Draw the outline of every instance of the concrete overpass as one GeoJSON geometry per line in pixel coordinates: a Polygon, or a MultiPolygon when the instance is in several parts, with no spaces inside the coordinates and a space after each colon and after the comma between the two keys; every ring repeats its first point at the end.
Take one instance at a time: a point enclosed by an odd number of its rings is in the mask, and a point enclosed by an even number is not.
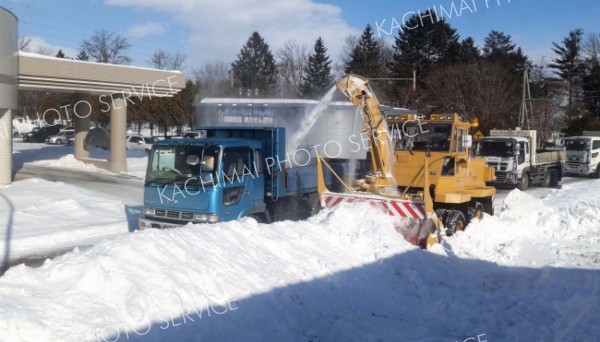
{"type": "MultiPolygon", "coordinates": [[[[116,172],[127,171],[126,148],[127,103],[136,103],[151,97],[171,97],[185,88],[185,76],[177,71],[166,71],[146,68],[78,61],[18,52],[18,20],[16,16],[0,6],[0,185],[10,184],[12,179],[12,134],[5,134],[6,131],[11,132],[12,120],[18,104],[18,89],[26,90],[71,93],[79,94],[78,100],[69,105],[75,128],[74,153],[76,158],[116,172]],[[90,123],[91,96],[99,96],[101,102],[104,106],[103,111],[110,112],[110,159],[106,161],[91,159],[84,145],[90,123]]],[[[62,108],[55,108],[60,112],[62,108]]]]}

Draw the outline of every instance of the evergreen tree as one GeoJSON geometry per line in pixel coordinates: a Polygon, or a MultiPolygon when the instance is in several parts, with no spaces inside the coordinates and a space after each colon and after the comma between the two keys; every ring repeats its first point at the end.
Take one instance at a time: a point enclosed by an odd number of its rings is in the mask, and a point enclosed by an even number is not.
{"type": "Polygon", "coordinates": [[[556,73],[559,77],[567,82],[568,94],[568,105],[570,110],[571,108],[583,75],[584,69],[581,59],[581,39],[583,34],[583,30],[577,29],[570,32],[568,37],[563,38],[562,46],[555,42],[553,42],[553,51],[559,56],[553,60],[553,62],[550,67],[557,70],[556,73]]]}
{"type": "Polygon", "coordinates": [[[459,56],[458,60],[461,62],[471,62],[479,60],[481,57],[481,53],[479,49],[475,44],[473,37],[469,37],[460,42],[459,53],[458,51],[459,56]]]}
{"type": "Polygon", "coordinates": [[[75,59],[77,60],[84,61],[88,61],[89,59],[89,57],[85,51],[86,50],[81,50],[78,55],[77,55],[75,59]]]}
{"type": "Polygon", "coordinates": [[[349,60],[346,64],[344,70],[346,74],[356,74],[367,78],[383,76],[385,69],[385,65],[382,65],[382,53],[380,43],[374,38],[372,27],[368,24],[363,32],[358,43],[353,49],[349,60]]]}
{"type": "Polygon", "coordinates": [[[456,30],[443,20],[439,20],[434,11],[427,10],[432,19],[421,22],[420,16],[415,14],[408,19],[404,26],[411,29],[400,30],[395,40],[393,57],[389,67],[390,77],[399,78],[410,78],[416,70],[418,89],[417,93],[411,90],[412,85],[407,82],[393,82],[388,88],[387,92],[390,99],[404,99],[396,104],[402,106],[415,106],[416,97],[423,95],[425,88],[425,80],[432,69],[456,61],[460,54],[460,48],[459,37],[456,30]]]}
{"type": "Polygon", "coordinates": [[[331,62],[327,53],[327,48],[325,47],[323,39],[319,37],[316,42],[314,48],[314,53],[309,56],[308,63],[304,69],[304,73],[302,80],[300,92],[304,98],[319,98],[324,95],[327,90],[332,86],[333,80],[333,76],[331,73],[331,62]]]}
{"type": "Polygon", "coordinates": [[[530,66],[527,56],[523,53],[521,48],[512,43],[512,40],[511,36],[498,31],[492,30],[484,40],[483,57],[489,61],[495,63],[499,63],[512,70],[515,75],[522,77],[522,72],[517,69],[522,69],[530,66]]]}
{"type": "Polygon", "coordinates": [[[59,49],[59,50],[56,55],[55,57],[60,58],[66,58],[65,54],[63,53],[62,49],[59,49]]]}
{"type": "Polygon", "coordinates": [[[597,118],[600,118],[600,63],[594,62],[588,69],[585,74],[582,81],[582,87],[584,96],[583,101],[589,114],[597,118]]]}
{"type": "Polygon", "coordinates": [[[457,49],[459,45],[457,31],[446,22],[441,20],[437,20],[435,12],[430,12],[433,18],[432,22],[426,21],[421,24],[419,15],[413,15],[405,24],[406,27],[414,27],[414,29],[400,31],[398,36],[395,40],[392,67],[392,73],[393,77],[409,77],[415,69],[420,78],[424,78],[426,73],[432,66],[442,64],[453,58],[453,54],[457,49]]]}
{"type": "Polygon", "coordinates": [[[277,80],[277,70],[275,60],[268,45],[258,32],[254,32],[242,48],[236,61],[232,63],[232,68],[233,77],[241,88],[242,95],[248,93],[253,94],[257,91],[260,96],[267,96],[272,95],[275,91],[277,80]]]}

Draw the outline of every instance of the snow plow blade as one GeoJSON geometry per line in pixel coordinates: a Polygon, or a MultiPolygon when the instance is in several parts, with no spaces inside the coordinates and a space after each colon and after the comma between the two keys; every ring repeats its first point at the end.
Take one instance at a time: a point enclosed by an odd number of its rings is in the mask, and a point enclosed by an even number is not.
{"type": "Polygon", "coordinates": [[[430,194],[425,194],[424,199],[412,199],[402,198],[401,195],[385,195],[355,191],[347,185],[321,157],[317,155],[318,183],[318,189],[322,208],[332,208],[349,203],[366,203],[395,218],[395,229],[409,242],[422,248],[427,248],[437,243],[440,243],[445,234],[445,228],[432,209],[432,204],[430,194]],[[347,191],[346,193],[330,192],[325,185],[323,171],[323,164],[328,167],[331,172],[343,185],[347,191]]]}
{"type": "Polygon", "coordinates": [[[416,200],[408,200],[394,199],[372,194],[340,193],[335,193],[326,191],[322,195],[322,207],[333,208],[346,203],[367,203],[387,214],[394,217],[395,229],[409,242],[422,248],[427,248],[436,243],[440,242],[442,232],[441,225],[435,213],[427,214],[424,201],[416,200]]]}

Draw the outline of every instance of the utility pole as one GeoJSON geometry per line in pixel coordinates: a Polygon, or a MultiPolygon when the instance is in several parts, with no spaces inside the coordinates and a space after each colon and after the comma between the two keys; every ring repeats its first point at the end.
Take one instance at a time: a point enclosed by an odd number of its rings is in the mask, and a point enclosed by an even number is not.
{"type": "Polygon", "coordinates": [[[522,103],[521,103],[519,119],[519,127],[523,127],[526,123],[528,131],[533,125],[533,103],[531,98],[530,85],[529,83],[528,68],[524,68],[523,78],[522,103]]]}

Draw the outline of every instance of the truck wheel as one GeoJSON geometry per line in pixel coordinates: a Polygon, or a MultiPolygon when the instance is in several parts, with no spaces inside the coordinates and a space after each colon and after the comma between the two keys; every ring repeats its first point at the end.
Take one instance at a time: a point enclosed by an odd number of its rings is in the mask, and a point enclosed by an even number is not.
{"type": "Polygon", "coordinates": [[[550,172],[550,176],[551,180],[550,181],[550,185],[551,187],[555,187],[558,185],[559,181],[559,173],[560,171],[556,169],[552,169],[550,172]]]}
{"type": "Polygon", "coordinates": [[[484,207],[482,203],[478,201],[474,201],[469,203],[468,210],[468,222],[471,222],[475,220],[481,220],[485,211],[484,207]]]}
{"type": "Polygon", "coordinates": [[[464,230],[466,226],[466,220],[464,214],[459,210],[448,210],[444,224],[446,228],[446,232],[447,236],[452,236],[458,231],[464,230]]]}
{"type": "Polygon", "coordinates": [[[545,187],[550,187],[552,182],[552,176],[550,170],[545,170],[543,175],[542,186],[545,187]]]}
{"type": "Polygon", "coordinates": [[[259,223],[268,223],[264,214],[260,214],[258,213],[256,214],[252,214],[247,216],[250,217],[254,219],[259,223]]]}
{"type": "Polygon", "coordinates": [[[490,198],[485,198],[487,199],[482,199],[482,203],[484,208],[484,212],[489,215],[492,216],[494,215],[494,211],[493,200],[490,198]]]}
{"type": "Polygon", "coordinates": [[[447,214],[448,210],[446,209],[441,208],[435,210],[435,213],[439,220],[443,223],[445,223],[445,221],[447,214]]]}
{"type": "Polygon", "coordinates": [[[517,182],[517,188],[522,191],[524,191],[528,189],[529,185],[529,175],[528,173],[524,173],[521,180],[517,182]]]}

